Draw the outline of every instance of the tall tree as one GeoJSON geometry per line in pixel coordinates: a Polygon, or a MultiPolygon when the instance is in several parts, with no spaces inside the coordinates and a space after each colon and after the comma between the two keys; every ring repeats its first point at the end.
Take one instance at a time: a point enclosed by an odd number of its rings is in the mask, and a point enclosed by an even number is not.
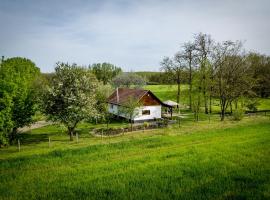
{"type": "Polygon", "coordinates": [[[94,64],[93,64],[89,67],[92,72],[100,82],[101,80],[105,86],[108,82],[109,82],[115,77],[122,72],[122,70],[121,68],[109,63],[96,63],[94,64]]]}
{"type": "Polygon", "coordinates": [[[188,74],[189,92],[189,109],[192,110],[192,86],[193,70],[196,59],[195,61],[195,46],[192,42],[188,42],[183,45],[184,53],[184,57],[186,60],[188,68],[188,74]]]}
{"type": "Polygon", "coordinates": [[[67,128],[70,139],[72,142],[76,126],[81,121],[88,118],[93,117],[96,113],[96,97],[97,81],[93,74],[88,70],[84,68],[80,67],[75,64],[70,65],[63,63],[57,63],[55,70],[55,75],[53,78],[51,86],[47,88],[47,91],[43,97],[43,103],[44,113],[48,115],[49,119],[64,124],[67,128]]]}
{"type": "Polygon", "coordinates": [[[5,59],[1,64],[0,73],[0,78],[1,82],[0,87],[0,93],[1,105],[0,112],[5,113],[5,119],[1,121],[5,130],[8,127],[12,127],[12,132],[9,131],[9,141],[12,142],[16,138],[17,134],[17,129],[24,126],[31,124],[33,120],[32,116],[35,114],[37,101],[33,85],[34,81],[39,77],[40,73],[39,69],[31,60],[18,57],[5,59]]]}
{"type": "Polygon", "coordinates": [[[168,58],[170,57],[166,57],[162,60],[161,64],[162,68],[161,69],[165,71],[169,76],[173,77],[174,80],[177,84],[177,101],[178,105],[180,102],[181,84],[182,74],[183,70],[185,67],[186,66],[185,63],[183,52],[179,52],[177,53],[176,53],[173,59],[168,58]]]}
{"type": "Polygon", "coordinates": [[[224,119],[226,110],[230,104],[234,101],[237,103],[238,99],[243,96],[247,94],[251,91],[254,81],[250,75],[250,70],[246,62],[246,58],[243,53],[242,43],[237,41],[235,42],[228,41],[221,43],[223,44],[218,43],[215,48],[214,64],[215,68],[215,91],[220,100],[221,118],[222,122],[224,119]]]}
{"type": "Polygon", "coordinates": [[[209,91],[210,85],[208,77],[209,76],[208,71],[209,73],[210,61],[209,63],[210,58],[211,50],[212,52],[213,41],[210,35],[201,33],[197,34],[196,34],[194,38],[194,43],[197,56],[196,54],[199,64],[199,68],[201,76],[201,78],[200,76],[202,88],[201,86],[201,92],[203,93],[204,103],[205,113],[207,114],[209,111],[209,105],[208,107],[209,101],[208,103],[209,97],[209,91]]]}

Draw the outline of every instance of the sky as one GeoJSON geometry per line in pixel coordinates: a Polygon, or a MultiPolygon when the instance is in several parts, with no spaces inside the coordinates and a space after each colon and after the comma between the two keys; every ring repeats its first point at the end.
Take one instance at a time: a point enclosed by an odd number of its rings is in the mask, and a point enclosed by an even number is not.
{"type": "Polygon", "coordinates": [[[172,56],[180,49],[184,42],[192,40],[195,34],[201,32],[211,35],[216,41],[233,40],[243,40],[246,51],[254,51],[264,54],[270,55],[270,0],[264,0],[135,0],[47,0],[0,0],[0,52],[5,58],[19,56],[31,59],[44,72],[53,72],[56,62],[76,63],[85,66],[100,62],[108,62],[119,66],[125,71],[159,71],[162,58],[166,56],[172,56]]]}

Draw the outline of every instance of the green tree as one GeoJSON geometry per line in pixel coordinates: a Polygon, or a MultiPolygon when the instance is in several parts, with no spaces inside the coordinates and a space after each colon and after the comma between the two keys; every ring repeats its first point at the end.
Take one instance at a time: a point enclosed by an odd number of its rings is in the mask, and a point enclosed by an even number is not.
{"type": "Polygon", "coordinates": [[[192,110],[192,98],[193,74],[195,61],[196,57],[195,52],[195,45],[191,42],[186,42],[183,47],[184,51],[184,59],[186,60],[188,68],[188,75],[189,93],[189,109],[192,110]]]}
{"type": "Polygon", "coordinates": [[[120,74],[117,76],[112,80],[112,84],[116,87],[125,87],[129,88],[132,87],[139,88],[143,87],[146,83],[144,79],[139,75],[135,73],[131,72],[127,72],[129,73],[124,73],[120,74]]]}
{"type": "Polygon", "coordinates": [[[92,64],[89,68],[99,81],[102,81],[105,86],[108,83],[115,77],[122,72],[122,70],[121,68],[109,63],[94,63],[96,64],[92,64]]]}
{"type": "Polygon", "coordinates": [[[194,40],[194,47],[198,64],[199,69],[200,73],[201,91],[203,97],[204,103],[205,113],[208,114],[209,110],[209,101],[212,95],[210,91],[212,87],[210,82],[211,78],[211,73],[208,72],[212,70],[209,70],[211,66],[210,61],[210,57],[212,50],[214,41],[212,40],[211,36],[207,34],[200,33],[195,35],[194,40]]]}
{"type": "Polygon", "coordinates": [[[107,127],[108,125],[112,116],[108,111],[108,107],[107,98],[112,94],[113,90],[113,88],[109,85],[104,85],[101,83],[100,83],[97,88],[96,96],[97,106],[96,104],[97,113],[96,117],[97,117],[100,119],[105,120],[105,122],[107,123],[107,127]]]}
{"type": "Polygon", "coordinates": [[[0,78],[1,82],[0,87],[0,113],[5,113],[1,120],[2,128],[0,129],[7,131],[9,135],[9,141],[12,142],[16,138],[17,134],[17,128],[23,127],[32,123],[33,121],[32,117],[35,113],[36,109],[36,103],[37,103],[34,90],[33,83],[40,75],[40,71],[32,61],[28,59],[17,57],[4,60],[1,64],[0,73],[0,78]],[[12,131],[9,130],[11,127],[12,131]]]}
{"type": "Polygon", "coordinates": [[[129,97],[127,101],[122,104],[119,110],[120,115],[122,115],[126,117],[130,123],[131,128],[131,132],[133,129],[133,125],[134,119],[139,113],[139,109],[141,106],[143,104],[136,99],[132,97],[129,97]]]}
{"type": "Polygon", "coordinates": [[[243,54],[242,43],[237,41],[237,42],[226,41],[221,44],[219,42],[215,48],[214,67],[215,65],[215,81],[214,85],[215,91],[216,96],[218,96],[220,101],[221,117],[222,122],[224,119],[226,110],[231,103],[235,102],[237,108],[238,99],[249,94],[251,92],[254,82],[253,78],[250,74],[250,69],[246,62],[246,56],[243,54]]]}
{"type": "Polygon", "coordinates": [[[256,80],[256,84],[253,88],[253,90],[256,94],[262,98],[269,97],[270,95],[270,57],[256,53],[252,52],[247,55],[247,63],[250,67],[252,71],[252,75],[255,80],[256,80]]]}
{"type": "Polygon", "coordinates": [[[178,105],[180,102],[181,84],[183,71],[186,66],[186,62],[185,61],[183,52],[180,52],[176,54],[173,59],[168,58],[170,57],[166,57],[162,60],[161,64],[162,68],[161,69],[165,71],[169,77],[173,77],[172,78],[177,85],[177,101],[178,105]]]}
{"type": "Polygon", "coordinates": [[[81,121],[85,119],[93,117],[97,114],[96,109],[96,99],[97,81],[93,74],[88,70],[84,68],[80,67],[75,64],[70,65],[63,63],[57,63],[55,70],[55,75],[52,81],[52,85],[48,87],[43,98],[43,109],[44,113],[48,116],[50,120],[64,124],[67,128],[70,139],[72,142],[76,126],[81,121]]]}

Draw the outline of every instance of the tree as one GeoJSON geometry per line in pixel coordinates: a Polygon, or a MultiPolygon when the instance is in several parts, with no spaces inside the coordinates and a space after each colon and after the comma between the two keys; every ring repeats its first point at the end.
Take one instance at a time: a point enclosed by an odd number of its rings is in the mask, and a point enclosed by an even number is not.
{"type": "Polygon", "coordinates": [[[254,82],[250,74],[248,65],[246,65],[246,58],[243,53],[242,48],[242,43],[238,41],[235,42],[227,41],[220,44],[219,42],[215,47],[214,65],[215,67],[215,92],[218,97],[220,101],[221,117],[222,122],[224,119],[226,110],[231,103],[235,101],[236,107],[237,109],[237,102],[239,98],[243,96],[248,94],[251,90],[254,82]]]}
{"type": "Polygon", "coordinates": [[[184,56],[182,52],[177,52],[179,53],[176,53],[173,59],[168,58],[170,57],[166,57],[162,60],[161,64],[162,68],[161,69],[165,71],[169,76],[174,77],[173,79],[177,84],[177,101],[178,105],[180,101],[180,96],[181,88],[180,90],[182,76],[181,75],[186,65],[185,64],[184,56]]]}
{"type": "Polygon", "coordinates": [[[26,126],[34,122],[32,117],[35,113],[37,100],[35,94],[33,83],[40,75],[40,70],[36,66],[31,60],[24,58],[17,57],[4,60],[1,64],[0,73],[0,78],[1,82],[0,87],[0,113],[2,113],[1,121],[0,119],[2,125],[0,129],[5,130],[5,132],[8,132],[10,144],[17,136],[17,129],[26,126]],[[12,131],[10,129],[11,127],[12,131]]]}
{"type": "Polygon", "coordinates": [[[195,35],[194,40],[194,45],[196,52],[196,57],[198,61],[199,65],[199,69],[201,76],[200,76],[202,88],[201,86],[201,91],[203,94],[205,111],[206,115],[209,112],[208,103],[209,98],[207,97],[212,95],[209,91],[211,87],[210,85],[209,78],[210,74],[208,73],[211,66],[209,61],[211,52],[212,51],[213,41],[210,35],[209,35],[201,33],[195,35]]]}
{"type": "Polygon", "coordinates": [[[87,69],[80,67],[75,64],[70,65],[63,63],[57,63],[55,70],[55,76],[53,77],[52,84],[47,90],[43,98],[43,109],[44,113],[48,116],[50,120],[64,124],[67,128],[70,139],[72,142],[76,126],[81,121],[88,118],[92,117],[96,115],[96,99],[97,81],[95,77],[87,69]]]}
{"type": "Polygon", "coordinates": [[[183,45],[184,52],[184,57],[187,63],[188,67],[189,75],[188,73],[189,79],[188,77],[189,89],[189,109],[192,110],[192,86],[193,70],[193,65],[195,61],[195,45],[193,43],[189,42],[188,42],[183,45]]]}
{"type": "Polygon", "coordinates": [[[139,114],[139,108],[141,107],[141,103],[136,99],[132,97],[129,97],[127,101],[120,107],[119,112],[122,115],[126,116],[130,123],[131,128],[131,132],[133,129],[133,121],[135,117],[139,114]]]}
{"type": "Polygon", "coordinates": [[[100,118],[101,119],[106,121],[108,128],[108,125],[112,116],[108,111],[108,107],[107,98],[112,94],[113,88],[109,85],[103,85],[102,83],[100,84],[99,84],[97,88],[96,96],[97,106],[96,104],[97,113],[96,117],[100,118]]]}
{"type": "Polygon", "coordinates": [[[253,87],[253,91],[259,96],[262,98],[269,97],[270,95],[270,57],[268,56],[263,55],[256,53],[252,52],[247,55],[247,63],[250,67],[252,71],[252,75],[256,82],[255,86],[253,87]]]}
{"type": "Polygon", "coordinates": [[[112,80],[112,84],[116,87],[125,87],[129,88],[132,87],[139,88],[143,87],[146,83],[144,79],[139,75],[135,74],[137,73],[130,72],[128,73],[124,73],[120,74],[117,76],[112,80]]]}
{"type": "Polygon", "coordinates": [[[122,73],[122,69],[120,67],[116,67],[115,65],[108,63],[94,63],[96,64],[92,64],[89,68],[94,75],[95,75],[98,80],[103,82],[104,86],[105,85],[109,82],[115,77],[119,74],[122,73]]]}

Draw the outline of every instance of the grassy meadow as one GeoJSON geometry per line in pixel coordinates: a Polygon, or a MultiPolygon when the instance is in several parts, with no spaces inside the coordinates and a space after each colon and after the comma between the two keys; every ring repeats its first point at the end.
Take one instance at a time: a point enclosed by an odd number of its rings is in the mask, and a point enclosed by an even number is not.
{"type": "MultiPolygon", "coordinates": [[[[80,123],[77,129],[79,140],[70,142],[64,127],[57,124],[49,125],[26,132],[20,134],[21,150],[15,145],[0,149],[0,199],[134,199],[270,199],[270,116],[262,114],[246,117],[241,121],[232,121],[229,117],[221,123],[218,115],[212,114],[210,122],[207,114],[200,113],[200,122],[194,122],[192,113],[185,112],[180,124],[169,125],[167,128],[134,132],[116,136],[99,137],[93,135],[93,128],[106,127],[106,124],[96,124],[84,122],[80,123]]],[[[168,85],[145,86],[163,100],[175,100],[177,87],[168,85]]],[[[108,127],[118,127],[129,126],[125,121],[113,121],[108,127]]],[[[262,99],[261,109],[270,109],[270,99],[262,99]]],[[[182,100],[187,102],[187,85],[182,86],[183,95],[182,100]]]]}
{"type": "MultiPolygon", "coordinates": [[[[79,142],[69,142],[68,137],[64,132],[61,126],[51,125],[33,130],[22,134],[22,144],[20,153],[14,145],[0,150],[0,199],[270,199],[270,161],[269,157],[270,151],[270,121],[269,116],[257,116],[247,117],[238,123],[228,120],[220,123],[218,116],[214,116],[210,122],[206,120],[194,123],[190,117],[182,120],[181,127],[175,124],[163,129],[134,132],[119,136],[101,138],[91,135],[92,124],[82,123],[79,127],[80,137],[79,142]],[[51,139],[51,146],[47,145],[49,135],[51,139]]],[[[120,126],[116,122],[113,126],[120,126]]]]}

